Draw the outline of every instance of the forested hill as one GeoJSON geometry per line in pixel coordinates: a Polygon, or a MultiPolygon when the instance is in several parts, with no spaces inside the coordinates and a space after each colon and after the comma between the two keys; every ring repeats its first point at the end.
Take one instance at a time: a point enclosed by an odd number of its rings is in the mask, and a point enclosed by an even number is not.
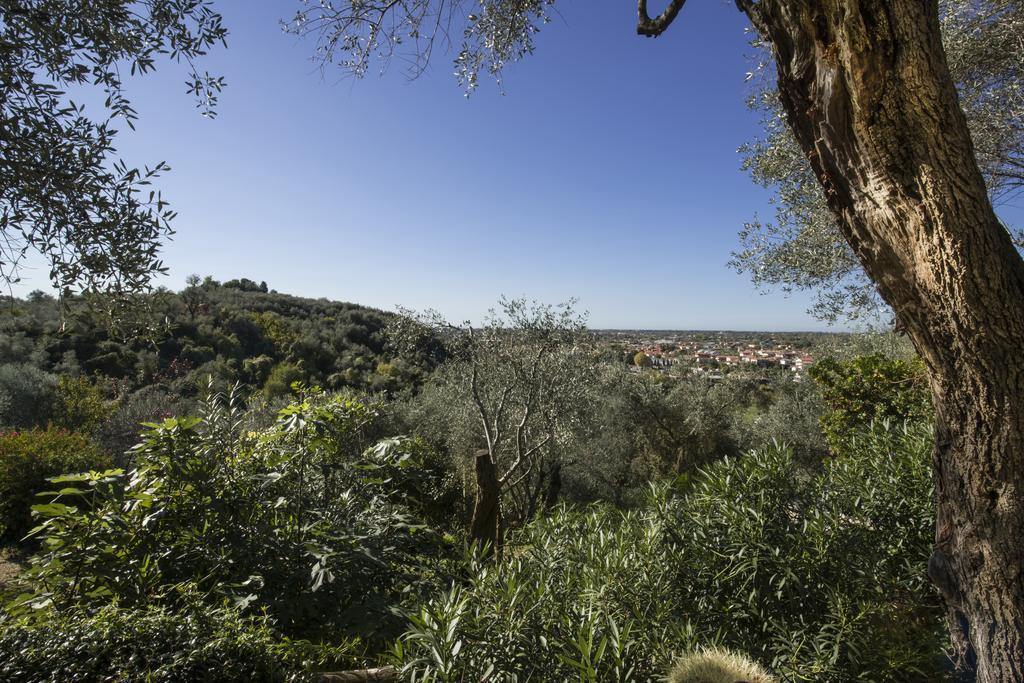
{"type": "Polygon", "coordinates": [[[48,396],[60,377],[83,377],[111,385],[111,390],[123,395],[154,386],[173,400],[195,397],[211,378],[218,383],[242,382],[253,393],[261,392],[270,398],[287,393],[291,381],[302,381],[333,389],[348,387],[376,391],[394,389],[414,381],[420,372],[402,361],[392,361],[386,350],[385,327],[394,314],[350,303],[304,298],[268,291],[266,284],[243,279],[220,283],[208,277],[203,282],[193,276],[188,287],[177,293],[161,290],[147,297],[140,321],[148,333],[140,335],[121,335],[112,329],[107,318],[94,309],[74,302],[63,321],[57,300],[38,291],[0,306],[0,414],[0,424],[38,423],[48,409],[48,396]],[[26,391],[37,397],[37,401],[25,401],[26,391]]]}

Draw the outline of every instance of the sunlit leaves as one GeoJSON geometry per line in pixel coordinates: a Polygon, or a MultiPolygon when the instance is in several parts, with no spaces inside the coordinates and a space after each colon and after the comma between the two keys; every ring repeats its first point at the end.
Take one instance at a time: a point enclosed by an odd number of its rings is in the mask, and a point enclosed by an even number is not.
{"type": "Polygon", "coordinates": [[[122,74],[145,74],[153,69],[159,57],[186,63],[190,71],[187,90],[194,95],[203,114],[211,117],[224,80],[196,70],[194,61],[216,44],[223,44],[227,33],[209,2],[192,0],[114,0],[45,2],[18,0],[3,4],[0,25],[0,194],[0,281],[18,282],[20,266],[30,252],[38,252],[49,262],[51,283],[61,292],[94,291],[134,292],[146,287],[152,275],[166,270],[157,251],[170,234],[170,222],[175,215],[152,184],[169,168],[162,162],[143,168],[133,168],[117,158],[114,145],[119,121],[131,129],[137,116],[123,88],[122,74]],[[92,87],[105,95],[98,119],[69,98],[69,91],[92,87]]]}
{"type": "Polygon", "coordinates": [[[171,418],[148,424],[129,469],[56,476],[32,510],[39,524],[32,534],[42,543],[25,578],[32,591],[8,609],[19,614],[29,609],[96,609],[112,602],[141,610],[156,605],[179,607],[184,584],[213,606],[229,600],[237,609],[266,610],[284,630],[295,633],[325,625],[369,637],[395,625],[391,606],[417,583],[403,570],[409,548],[430,546],[430,532],[409,513],[416,486],[398,478],[418,456],[415,444],[396,438],[364,454],[362,429],[374,410],[357,402],[308,390],[299,402],[282,411],[281,420],[261,432],[246,432],[238,389],[206,398],[202,417],[171,418]]]}
{"type": "MultiPolygon", "coordinates": [[[[774,69],[761,42],[752,40],[761,62],[747,75],[754,88],[747,104],[762,115],[763,136],[741,147],[743,166],[757,183],[772,190],[773,218],[754,218],[740,232],[741,249],[733,255],[731,266],[750,275],[756,287],[814,292],[816,299],[810,312],[829,323],[844,320],[888,323],[889,311],[842,236],[809,164],[790,133],[779,103],[772,74],[774,69]]],[[[1024,6],[1016,0],[944,0],[940,4],[943,42],[951,75],[956,83],[979,165],[994,203],[1010,202],[1024,186],[1024,46],[1024,6]]],[[[1019,226],[1006,226],[1020,244],[1019,226]]]]}
{"type": "Polygon", "coordinates": [[[858,449],[827,464],[819,474],[804,471],[784,448],[771,447],[709,465],[682,494],[660,486],[640,509],[623,513],[603,506],[582,510],[560,508],[511,535],[506,561],[494,563],[472,554],[465,559],[464,576],[420,608],[394,655],[406,676],[415,681],[615,681],[620,683],[661,680],[676,657],[701,645],[722,644],[753,657],[787,681],[936,680],[944,635],[938,598],[925,577],[933,524],[929,429],[918,426],[887,429],[879,425],[862,434],[858,449]]]}
{"type": "Polygon", "coordinates": [[[315,40],[314,59],[324,65],[335,64],[352,76],[363,77],[375,62],[384,70],[396,59],[402,64],[408,77],[416,78],[426,70],[436,49],[446,52],[458,50],[454,59],[455,75],[467,95],[478,87],[481,76],[490,76],[500,83],[502,70],[507,65],[533,52],[535,35],[550,18],[548,12],[554,0],[412,0],[408,2],[391,2],[387,0],[364,0],[357,2],[330,0],[301,0],[302,7],[284,26],[286,30],[297,35],[311,37],[315,40]]]}

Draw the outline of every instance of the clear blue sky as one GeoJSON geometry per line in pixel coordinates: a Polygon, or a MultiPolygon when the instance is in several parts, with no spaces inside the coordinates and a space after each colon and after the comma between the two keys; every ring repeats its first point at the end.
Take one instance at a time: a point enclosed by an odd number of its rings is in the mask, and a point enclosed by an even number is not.
{"type": "MultiPolygon", "coordinates": [[[[808,297],[758,294],[746,278],[726,268],[740,225],[755,215],[771,216],[766,194],[741,171],[737,147],[757,133],[756,116],[746,111],[744,74],[750,67],[744,20],[731,0],[693,0],[665,36],[651,41],[634,35],[635,3],[627,0],[565,0],[556,6],[561,16],[539,34],[536,54],[506,71],[503,94],[489,81],[466,100],[452,76],[451,55],[438,55],[428,76],[410,83],[399,70],[353,82],[332,69],[322,74],[309,59],[313,45],[282,33],[277,20],[294,12],[294,0],[222,0],[217,4],[230,31],[228,46],[209,55],[202,67],[227,79],[216,120],[202,119],[183,90],[184,71],[169,67],[131,83],[128,92],[141,116],[136,132],[120,136],[121,155],[135,165],[164,159],[173,167],[160,186],[178,213],[175,238],[163,251],[171,275],[159,283],[178,290],[189,273],[263,280],[280,292],[350,301],[382,308],[436,308],[451,319],[477,318],[503,294],[554,302],[577,296],[595,327],[817,330],[823,325],[806,315],[808,297]]],[[[44,286],[45,269],[37,269],[22,289],[44,286]]]]}

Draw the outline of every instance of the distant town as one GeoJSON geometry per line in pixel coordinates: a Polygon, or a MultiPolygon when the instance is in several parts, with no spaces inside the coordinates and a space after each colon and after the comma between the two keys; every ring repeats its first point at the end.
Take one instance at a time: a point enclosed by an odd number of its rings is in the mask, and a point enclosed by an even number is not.
{"type": "Polygon", "coordinates": [[[703,374],[712,379],[718,379],[736,369],[758,369],[792,372],[795,381],[802,380],[806,372],[815,363],[815,354],[825,340],[834,339],[842,334],[809,332],[675,331],[655,330],[596,330],[599,343],[610,354],[618,354],[635,371],[687,371],[703,374]]]}

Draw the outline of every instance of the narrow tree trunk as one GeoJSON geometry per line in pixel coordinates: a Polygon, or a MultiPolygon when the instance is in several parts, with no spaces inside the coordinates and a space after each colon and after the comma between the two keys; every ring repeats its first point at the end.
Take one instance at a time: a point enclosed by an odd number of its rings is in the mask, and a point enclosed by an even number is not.
{"type": "Polygon", "coordinates": [[[493,550],[500,550],[502,532],[500,484],[496,466],[487,449],[476,451],[474,464],[477,489],[470,529],[470,536],[473,541],[489,544],[493,550]]]}
{"type": "Polygon", "coordinates": [[[537,512],[538,506],[541,501],[541,492],[544,490],[547,477],[542,468],[540,468],[535,483],[532,477],[528,477],[523,486],[527,489],[525,498],[527,502],[525,513],[517,521],[522,524],[528,522],[534,518],[537,512]]]}
{"type": "Polygon", "coordinates": [[[937,416],[937,443],[934,454],[938,503],[936,546],[928,571],[945,598],[961,671],[985,683],[1024,682],[1024,345],[1024,265],[992,209],[944,57],[936,0],[737,0],[774,51],[781,99],[796,137],[809,158],[842,231],[927,365],[937,416]]]}
{"type": "Polygon", "coordinates": [[[545,510],[550,510],[557,504],[560,494],[562,486],[561,469],[562,466],[560,462],[554,464],[551,471],[543,506],[545,510]]]}

